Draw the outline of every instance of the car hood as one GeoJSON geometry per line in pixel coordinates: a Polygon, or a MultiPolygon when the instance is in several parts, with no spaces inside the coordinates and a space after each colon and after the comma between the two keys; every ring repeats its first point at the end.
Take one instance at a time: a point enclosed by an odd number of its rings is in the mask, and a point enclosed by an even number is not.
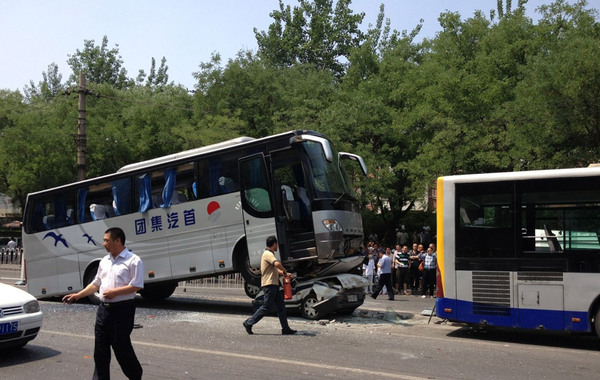
{"type": "Polygon", "coordinates": [[[35,300],[35,297],[24,291],[13,286],[2,283],[0,283],[0,306],[15,305],[22,305],[31,300],[35,300]]]}

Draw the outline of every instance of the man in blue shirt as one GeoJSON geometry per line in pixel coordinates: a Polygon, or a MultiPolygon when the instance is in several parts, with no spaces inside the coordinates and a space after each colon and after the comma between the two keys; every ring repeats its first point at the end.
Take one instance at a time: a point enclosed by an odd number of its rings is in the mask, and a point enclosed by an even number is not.
{"type": "Polygon", "coordinates": [[[389,300],[394,300],[394,294],[392,286],[391,270],[392,264],[392,257],[385,254],[383,250],[379,254],[380,258],[377,265],[380,270],[379,279],[378,283],[375,287],[373,292],[370,296],[375,300],[381,291],[384,285],[387,291],[389,300]]]}

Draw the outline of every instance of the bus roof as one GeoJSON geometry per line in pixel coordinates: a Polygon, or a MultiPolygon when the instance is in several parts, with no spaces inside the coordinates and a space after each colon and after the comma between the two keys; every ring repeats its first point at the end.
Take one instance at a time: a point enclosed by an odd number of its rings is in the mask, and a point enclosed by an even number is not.
{"type": "Polygon", "coordinates": [[[249,137],[239,137],[236,138],[206,146],[192,149],[156,158],[140,162],[138,162],[126,165],[117,170],[117,173],[122,173],[154,166],[188,157],[192,157],[197,155],[219,150],[247,142],[256,140],[255,138],[249,137]]]}
{"type": "Polygon", "coordinates": [[[122,167],[115,172],[92,178],[88,178],[84,180],[70,183],[51,188],[41,190],[29,193],[27,198],[31,195],[36,196],[43,193],[50,192],[61,191],[74,185],[78,186],[83,184],[112,178],[116,175],[121,175],[125,176],[130,172],[160,165],[186,158],[222,150],[240,145],[249,144],[253,142],[266,142],[286,137],[292,138],[302,135],[307,135],[321,137],[320,133],[309,130],[293,130],[257,139],[250,137],[240,137],[210,145],[168,155],[140,162],[129,164],[122,167]]]}
{"type": "Polygon", "coordinates": [[[566,178],[573,177],[600,176],[600,167],[596,166],[589,166],[591,167],[579,168],[560,169],[538,170],[527,171],[507,172],[488,173],[478,174],[469,174],[448,176],[444,176],[439,178],[445,182],[466,183],[483,182],[514,181],[536,179],[566,178]]]}

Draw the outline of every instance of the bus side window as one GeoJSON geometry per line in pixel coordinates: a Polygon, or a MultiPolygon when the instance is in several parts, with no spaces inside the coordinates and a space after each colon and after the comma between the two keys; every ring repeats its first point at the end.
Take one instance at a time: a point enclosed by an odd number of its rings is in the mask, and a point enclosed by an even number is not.
{"type": "Polygon", "coordinates": [[[42,200],[36,200],[33,209],[32,222],[33,232],[39,232],[45,230],[45,225],[44,227],[43,219],[45,215],[45,206],[42,200]]]}
{"type": "Polygon", "coordinates": [[[139,201],[139,206],[138,211],[143,213],[148,211],[152,206],[152,192],[151,194],[152,186],[151,173],[148,173],[137,176],[136,197],[139,201]]]}
{"type": "Polygon", "coordinates": [[[177,184],[176,182],[177,199],[178,203],[188,202],[196,198],[192,191],[195,175],[194,164],[195,163],[191,162],[183,165],[180,165],[177,169],[177,184]]]}
{"type": "Polygon", "coordinates": [[[132,212],[131,187],[131,178],[123,178],[112,182],[113,211],[115,215],[123,215],[128,214],[132,212]]]}
{"type": "Polygon", "coordinates": [[[228,177],[221,176],[218,181],[219,185],[221,189],[222,193],[228,193],[232,192],[237,191],[237,186],[233,179],[228,177]]]}
{"type": "Polygon", "coordinates": [[[78,201],[81,206],[83,200],[85,205],[87,205],[85,220],[86,221],[103,219],[115,216],[115,206],[113,192],[113,184],[109,182],[91,184],[87,190],[87,194],[85,198],[78,201]]]}
{"type": "Polygon", "coordinates": [[[196,177],[192,187],[193,194],[196,199],[203,199],[208,197],[210,193],[209,188],[210,187],[208,178],[209,178],[208,160],[201,160],[196,163],[197,168],[196,171],[196,177]]]}
{"type": "Polygon", "coordinates": [[[92,220],[100,220],[105,219],[111,216],[111,210],[112,206],[101,204],[91,204],[90,207],[90,213],[92,220]]]}

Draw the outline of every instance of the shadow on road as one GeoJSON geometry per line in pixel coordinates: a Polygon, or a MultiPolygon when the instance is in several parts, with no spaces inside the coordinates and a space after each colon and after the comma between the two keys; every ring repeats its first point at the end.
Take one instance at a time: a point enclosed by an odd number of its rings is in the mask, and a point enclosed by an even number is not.
{"type": "Polygon", "coordinates": [[[30,343],[28,343],[25,347],[17,349],[13,348],[5,348],[0,350],[0,356],[3,358],[0,361],[0,368],[43,360],[60,355],[61,352],[44,346],[40,346],[30,343]]]}
{"type": "Polygon", "coordinates": [[[484,340],[487,341],[534,345],[574,349],[589,350],[600,351],[600,340],[596,334],[578,334],[552,331],[525,330],[494,327],[487,327],[484,329],[476,327],[463,327],[449,333],[448,336],[456,338],[484,340]]]}

